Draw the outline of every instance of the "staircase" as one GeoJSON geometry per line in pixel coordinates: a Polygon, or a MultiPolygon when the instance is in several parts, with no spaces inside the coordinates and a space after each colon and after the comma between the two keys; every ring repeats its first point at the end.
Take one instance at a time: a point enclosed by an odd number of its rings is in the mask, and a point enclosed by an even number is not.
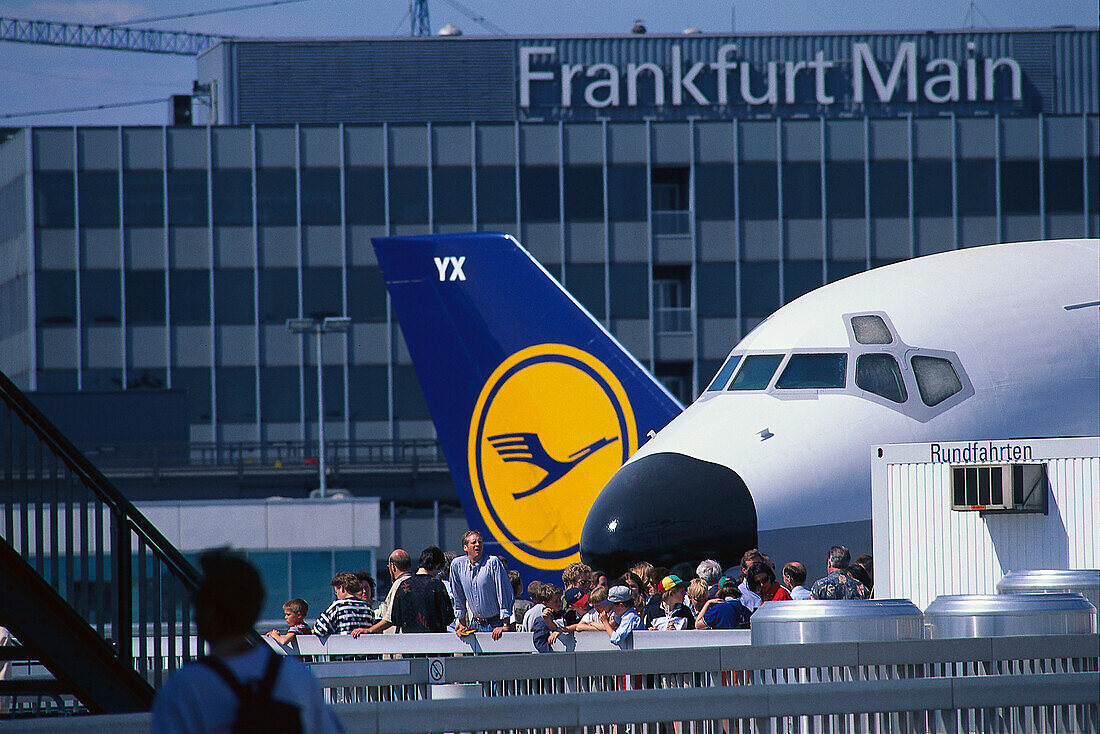
{"type": "Polygon", "coordinates": [[[0,662],[11,660],[27,675],[0,681],[0,701],[12,702],[8,714],[0,707],[0,717],[64,713],[123,713],[149,710],[155,689],[170,672],[197,655],[189,602],[199,578],[195,569],[42,414],[4,373],[0,375],[0,626],[7,627],[20,644],[0,649],[0,662]]]}

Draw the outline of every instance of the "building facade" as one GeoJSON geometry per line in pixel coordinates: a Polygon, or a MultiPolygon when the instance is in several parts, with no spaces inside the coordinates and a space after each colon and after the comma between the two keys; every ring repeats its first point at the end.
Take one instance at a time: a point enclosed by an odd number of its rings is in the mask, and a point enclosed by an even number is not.
{"type": "Polygon", "coordinates": [[[858,36],[426,39],[337,42],[230,42],[206,52],[198,67],[219,124],[202,127],[29,128],[3,131],[0,147],[0,368],[26,390],[52,391],[172,388],[187,390],[191,441],[279,441],[317,438],[315,343],[286,329],[287,318],[347,315],[351,332],[322,337],[326,436],[331,439],[424,438],[435,434],[374,259],[371,236],[488,230],[510,232],[683,401],[690,401],[707,383],[734,343],[779,306],[820,285],[883,264],[945,250],[1004,241],[1090,236],[1100,233],[1097,31],[1054,30],[858,36]]]}

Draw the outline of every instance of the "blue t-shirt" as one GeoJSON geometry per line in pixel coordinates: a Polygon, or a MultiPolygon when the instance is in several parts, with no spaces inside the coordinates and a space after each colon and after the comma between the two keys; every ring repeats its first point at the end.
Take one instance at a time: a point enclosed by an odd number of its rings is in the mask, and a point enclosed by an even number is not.
{"type": "Polygon", "coordinates": [[[729,598],[721,602],[714,604],[703,613],[703,620],[709,629],[749,629],[750,623],[751,611],[745,608],[738,599],[729,598]]]}

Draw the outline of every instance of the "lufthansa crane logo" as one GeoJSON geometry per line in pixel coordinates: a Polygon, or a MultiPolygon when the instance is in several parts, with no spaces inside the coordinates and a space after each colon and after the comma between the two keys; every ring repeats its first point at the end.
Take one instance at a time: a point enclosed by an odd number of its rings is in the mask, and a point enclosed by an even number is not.
{"type": "Polygon", "coordinates": [[[563,344],[544,344],[518,351],[498,366],[483,387],[472,416],[468,450],[471,484],[478,507],[490,530],[516,558],[536,568],[558,569],[579,558],[578,541],[588,509],[604,485],[637,447],[635,419],[624,389],[610,369],[585,351],[563,344]]]}

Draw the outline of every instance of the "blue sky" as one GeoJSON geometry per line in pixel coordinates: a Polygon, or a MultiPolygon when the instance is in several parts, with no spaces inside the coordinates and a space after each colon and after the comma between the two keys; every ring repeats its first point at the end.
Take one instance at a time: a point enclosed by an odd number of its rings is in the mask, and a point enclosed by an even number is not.
{"type": "MultiPolygon", "coordinates": [[[[1097,0],[779,0],[747,2],[743,0],[511,0],[429,0],[432,31],[450,22],[469,35],[486,35],[490,32],[458,9],[464,7],[512,35],[627,33],[636,18],[644,21],[650,33],[677,33],[689,27],[712,32],[765,33],[894,30],[1045,27],[1057,25],[1097,27],[1097,0]]],[[[195,76],[195,60],[191,57],[0,42],[0,126],[99,124],[161,124],[167,120],[167,102],[74,113],[12,117],[11,114],[144,100],[166,100],[172,93],[187,93],[195,76]]],[[[376,37],[409,35],[408,0],[304,0],[263,8],[137,24],[141,27],[230,35],[272,37],[376,37]]],[[[111,23],[253,4],[263,0],[0,0],[0,17],[91,23],[111,23]]]]}

